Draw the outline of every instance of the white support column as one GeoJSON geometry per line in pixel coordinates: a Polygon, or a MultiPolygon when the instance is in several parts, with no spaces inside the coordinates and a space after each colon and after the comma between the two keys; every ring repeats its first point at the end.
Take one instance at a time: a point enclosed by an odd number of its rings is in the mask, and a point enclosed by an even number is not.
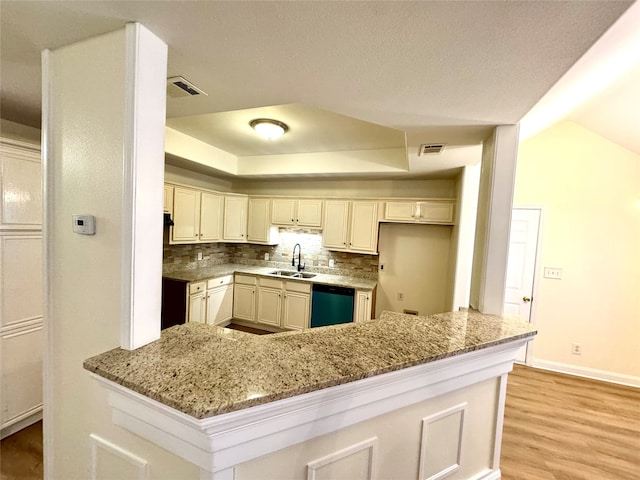
{"type": "Polygon", "coordinates": [[[506,400],[507,382],[508,374],[504,373],[499,380],[499,389],[498,406],[496,414],[496,418],[495,437],[493,457],[491,467],[494,470],[498,470],[500,466],[501,449],[504,419],[505,404],[506,400]]]}
{"type": "Polygon", "coordinates": [[[470,305],[483,313],[501,315],[503,310],[512,204],[518,144],[518,125],[497,126],[491,137],[484,142],[483,149],[475,244],[470,305]]]}
{"type": "Polygon", "coordinates": [[[164,171],[164,125],[166,110],[167,45],[139,23],[126,24],[126,43],[124,151],[123,202],[122,296],[121,347],[125,349],[134,349],[158,339],[160,335],[162,262],[158,260],[162,257],[162,216],[156,213],[162,211],[164,171]]]}

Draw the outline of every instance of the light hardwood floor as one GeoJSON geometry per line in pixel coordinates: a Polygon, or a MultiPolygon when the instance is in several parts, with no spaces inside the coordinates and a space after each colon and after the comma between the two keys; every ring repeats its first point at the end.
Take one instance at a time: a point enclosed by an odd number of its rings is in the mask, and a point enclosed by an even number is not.
{"type": "MultiPolygon", "coordinates": [[[[504,480],[640,480],[640,389],[626,387],[543,371],[517,365],[509,376],[506,401],[501,467],[504,480]]],[[[2,441],[0,451],[1,480],[42,480],[42,423],[38,423],[2,441]]]]}
{"type": "Polygon", "coordinates": [[[558,374],[516,365],[508,380],[501,462],[502,478],[506,480],[640,480],[640,389],[628,387],[566,375],[558,374]]]}

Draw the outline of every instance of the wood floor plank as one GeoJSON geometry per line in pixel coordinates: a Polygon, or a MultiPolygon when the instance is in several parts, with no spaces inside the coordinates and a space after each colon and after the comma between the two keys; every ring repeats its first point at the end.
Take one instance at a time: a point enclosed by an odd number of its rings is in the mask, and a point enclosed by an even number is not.
{"type": "Polygon", "coordinates": [[[548,480],[640,480],[640,389],[534,369],[517,364],[509,377],[506,400],[501,465],[504,480],[526,480],[537,478],[548,480]]]}

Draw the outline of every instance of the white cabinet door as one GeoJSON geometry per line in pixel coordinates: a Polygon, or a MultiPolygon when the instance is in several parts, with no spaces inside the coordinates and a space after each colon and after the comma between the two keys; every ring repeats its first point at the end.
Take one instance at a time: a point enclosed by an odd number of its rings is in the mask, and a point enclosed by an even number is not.
{"type": "Polygon", "coordinates": [[[224,216],[223,239],[227,241],[238,242],[242,242],[246,241],[248,198],[245,196],[225,196],[224,203],[224,216]]]}
{"type": "Polygon", "coordinates": [[[172,213],[173,209],[173,197],[174,187],[170,185],[164,185],[164,196],[163,211],[165,212],[172,213]]]}
{"type": "Polygon", "coordinates": [[[285,328],[295,330],[302,330],[309,328],[310,310],[310,294],[289,291],[285,291],[284,296],[284,311],[282,325],[285,328]]]}
{"type": "Polygon", "coordinates": [[[2,365],[0,372],[0,389],[2,393],[0,400],[0,428],[5,428],[20,421],[41,410],[42,406],[42,375],[43,371],[42,364],[43,340],[42,324],[38,323],[29,327],[3,332],[0,338],[0,361],[2,365]]]}
{"type": "Polygon", "coordinates": [[[413,222],[417,220],[416,216],[417,210],[417,203],[412,201],[402,202],[392,201],[394,202],[386,202],[385,209],[384,219],[388,221],[413,222]]]}
{"type": "Polygon", "coordinates": [[[322,236],[324,247],[343,250],[347,250],[349,214],[349,208],[350,202],[339,200],[327,200],[325,206],[324,228],[322,236]]]}
{"type": "Polygon", "coordinates": [[[275,225],[279,225],[290,226],[295,224],[295,199],[272,199],[272,223],[275,225]]]}
{"type": "Polygon", "coordinates": [[[220,240],[222,204],[222,196],[206,192],[201,192],[200,224],[199,235],[199,241],[204,242],[210,242],[220,240]]]}
{"type": "Polygon", "coordinates": [[[270,221],[271,207],[269,199],[255,198],[249,199],[247,230],[247,240],[252,243],[268,244],[272,245],[278,243],[278,232],[277,227],[272,226],[270,221]]]}
{"type": "Polygon", "coordinates": [[[198,240],[200,216],[200,192],[195,190],[187,189],[175,186],[174,191],[173,218],[174,224],[172,228],[171,243],[194,243],[198,240]]]}
{"type": "Polygon", "coordinates": [[[355,303],[354,322],[359,322],[371,319],[371,311],[372,307],[371,304],[371,300],[372,292],[368,291],[357,291],[356,294],[355,303]]]}
{"type": "Polygon", "coordinates": [[[200,292],[200,293],[189,295],[189,305],[188,322],[206,323],[206,292],[200,292]]]}
{"type": "Polygon", "coordinates": [[[226,285],[214,288],[209,290],[207,294],[206,323],[214,325],[217,325],[232,319],[233,313],[233,285],[226,285]]]}
{"type": "Polygon", "coordinates": [[[298,226],[317,228],[322,228],[322,212],[323,200],[308,199],[310,200],[299,200],[297,203],[296,222],[298,226]]]}
{"type": "Polygon", "coordinates": [[[234,288],[233,305],[233,317],[238,319],[250,321],[255,321],[255,293],[256,287],[252,285],[235,284],[234,288]]]}
{"type": "Polygon", "coordinates": [[[377,213],[378,203],[374,201],[353,201],[352,205],[349,246],[349,250],[354,251],[370,253],[376,253],[377,248],[378,226],[378,222],[377,213]]]}
{"type": "Polygon", "coordinates": [[[2,201],[0,211],[0,227],[16,229],[40,229],[42,224],[42,171],[39,150],[3,144],[0,147],[0,197],[2,201]]]}
{"type": "Polygon", "coordinates": [[[454,202],[418,202],[419,220],[426,223],[442,223],[449,224],[454,222],[454,202]]]}
{"type": "Polygon", "coordinates": [[[265,324],[280,327],[281,323],[280,322],[282,307],[282,290],[278,289],[259,287],[258,311],[257,322],[265,324]]]}

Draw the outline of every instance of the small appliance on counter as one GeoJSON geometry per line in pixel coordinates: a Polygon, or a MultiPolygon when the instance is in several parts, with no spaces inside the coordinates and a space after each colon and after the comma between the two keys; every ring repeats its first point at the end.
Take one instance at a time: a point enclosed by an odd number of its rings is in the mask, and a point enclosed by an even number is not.
{"type": "Polygon", "coordinates": [[[354,300],[355,290],[352,288],[317,284],[313,284],[311,323],[311,328],[338,324],[349,323],[353,321],[354,307],[354,300]]]}

